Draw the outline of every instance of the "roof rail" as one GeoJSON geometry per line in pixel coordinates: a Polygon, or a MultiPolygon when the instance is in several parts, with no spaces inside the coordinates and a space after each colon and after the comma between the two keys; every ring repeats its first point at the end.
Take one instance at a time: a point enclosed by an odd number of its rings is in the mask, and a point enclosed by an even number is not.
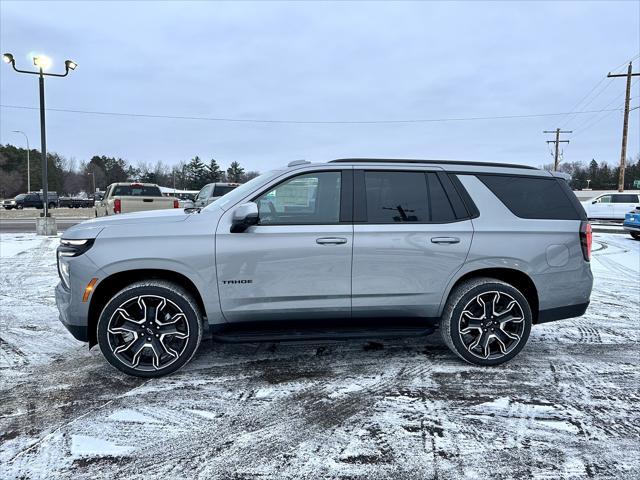
{"type": "Polygon", "coordinates": [[[526,165],[510,164],[491,162],[467,161],[443,160],[431,160],[409,159],[390,159],[368,158],[347,158],[331,160],[329,163],[401,163],[424,164],[466,165],[473,166],[503,167],[504,168],[513,168],[539,170],[538,168],[526,165]]]}

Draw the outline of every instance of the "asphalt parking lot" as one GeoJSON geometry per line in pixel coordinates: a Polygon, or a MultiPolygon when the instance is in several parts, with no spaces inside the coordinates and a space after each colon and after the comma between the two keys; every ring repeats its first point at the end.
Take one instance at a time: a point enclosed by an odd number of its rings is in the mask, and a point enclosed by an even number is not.
{"type": "Polygon", "coordinates": [[[627,236],[596,234],[592,265],[596,280],[590,308],[584,317],[534,327],[528,347],[513,361],[498,368],[479,368],[463,363],[448,351],[437,336],[373,343],[358,341],[335,343],[219,345],[207,340],[192,363],[175,375],[153,381],[127,377],[109,367],[96,348],[91,351],[71,337],[58,322],[52,291],[57,280],[53,253],[58,239],[25,235],[1,235],[0,317],[1,347],[0,461],[5,478],[225,478],[455,479],[468,478],[592,478],[631,479],[640,476],[638,441],[640,433],[637,315],[640,311],[640,243],[627,236]]]}

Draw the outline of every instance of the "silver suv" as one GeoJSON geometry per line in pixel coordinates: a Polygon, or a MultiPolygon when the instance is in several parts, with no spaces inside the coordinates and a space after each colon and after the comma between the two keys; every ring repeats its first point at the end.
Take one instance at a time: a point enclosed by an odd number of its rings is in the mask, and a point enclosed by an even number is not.
{"type": "Polygon", "coordinates": [[[268,172],[235,189],[203,209],[151,211],[89,220],[66,230],[57,253],[60,279],[55,293],[61,320],[77,339],[99,346],[110,364],[128,374],[154,378],[178,370],[195,354],[204,332],[218,340],[243,341],[393,336],[427,334],[438,328],[448,347],[463,360],[480,365],[497,365],[514,357],[526,344],[532,325],[582,315],[588,306],[592,285],[590,265],[591,231],[584,210],[564,180],[532,167],[488,163],[402,160],[345,159],[324,163],[293,162],[286,168],[268,172]]]}

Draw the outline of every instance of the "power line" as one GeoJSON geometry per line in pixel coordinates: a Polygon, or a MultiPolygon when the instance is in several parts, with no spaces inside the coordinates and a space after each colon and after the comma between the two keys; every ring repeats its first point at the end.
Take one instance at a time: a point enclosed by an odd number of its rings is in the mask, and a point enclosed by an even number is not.
{"type": "MultiPolygon", "coordinates": [[[[626,94],[623,92],[612,99],[608,104],[603,107],[603,111],[606,112],[603,116],[598,114],[588,118],[577,127],[574,130],[574,134],[568,138],[572,139],[578,134],[598,123],[611,115],[614,111],[623,111],[624,103],[618,107],[614,109],[607,108],[623,97],[626,94]]],[[[636,79],[631,86],[632,88],[637,84],[639,80],[636,79]]]]}
{"type": "MultiPolygon", "coordinates": [[[[374,120],[301,120],[279,119],[250,119],[219,117],[189,116],[162,114],[150,114],[126,112],[111,112],[69,109],[47,108],[48,112],[57,112],[92,115],[126,117],[137,118],[150,118],[184,120],[191,120],[221,122],[238,123],[283,124],[396,124],[428,123],[441,122],[470,121],[551,117],[567,115],[567,112],[510,115],[467,117],[453,117],[422,119],[374,120]]],[[[0,104],[2,108],[34,110],[38,110],[38,107],[0,104]]],[[[610,110],[600,109],[575,112],[571,113],[579,114],[602,113],[610,110]]]]}
{"type": "Polygon", "coordinates": [[[585,131],[591,128],[595,125],[599,123],[603,120],[608,117],[612,114],[617,111],[621,113],[624,107],[624,104],[617,109],[609,111],[606,115],[602,116],[590,124],[579,131],[577,131],[569,138],[573,140],[576,136],[581,135],[585,131]]]}
{"type": "MultiPolygon", "coordinates": [[[[607,76],[603,76],[600,80],[584,97],[570,109],[570,112],[565,119],[562,120],[561,128],[564,128],[569,121],[569,119],[573,113],[580,105],[583,110],[589,105],[600,95],[612,84],[612,79],[610,78],[606,85],[588,102],[584,105],[581,104],[605,81],[609,78],[607,76]]],[[[621,67],[626,65],[640,56],[640,52],[630,59],[615,67],[609,70],[614,71],[621,67]]]]}
{"type": "Polygon", "coordinates": [[[572,107],[571,111],[563,121],[561,128],[565,127],[567,123],[574,119],[575,111],[580,105],[583,109],[587,107],[606,90],[613,83],[612,79],[608,79],[609,81],[605,84],[603,88],[598,91],[585,105],[581,105],[590,95],[600,85],[607,80],[607,77],[603,77],[574,107],[572,107]]]}

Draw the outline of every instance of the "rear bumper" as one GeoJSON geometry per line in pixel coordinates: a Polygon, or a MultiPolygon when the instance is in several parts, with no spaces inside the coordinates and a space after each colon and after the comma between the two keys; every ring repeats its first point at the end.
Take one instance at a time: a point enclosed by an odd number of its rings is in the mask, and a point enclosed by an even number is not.
{"type": "Polygon", "coordinates": [[[586,311],[589,305],[589,302],[579,304],[548,309],[539,311],[538,319],[536,323],[538,324],[551,322],[553,321],[582,316],[586,311]]]}

